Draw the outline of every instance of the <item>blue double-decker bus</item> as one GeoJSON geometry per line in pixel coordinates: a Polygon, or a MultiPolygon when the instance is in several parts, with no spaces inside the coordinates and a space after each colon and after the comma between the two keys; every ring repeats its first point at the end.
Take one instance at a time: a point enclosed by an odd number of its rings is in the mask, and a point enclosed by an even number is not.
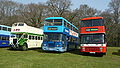
{"type": "Polygon", "coordinates": [[[12,35],[11,34],[11,27],[3,25],[0,25],[0,47],[5,47],[9,46],[9,42],[10,44],[9,40],[12,35]]]}
{"type": "Polygon", "coordinates": [[[44,28],[44,38],[43,42],[42,49],[46,51],[53,51],[64,52],[69,50],[76,49],[78,44],[78,38],[79,40],[78,33],[78,28],[73,25],[72,23],[68,22],[65,18],[61,17],[48,17],[50,18],[45,18],[45,22],[43,23],[45,23],[44,28]]]}

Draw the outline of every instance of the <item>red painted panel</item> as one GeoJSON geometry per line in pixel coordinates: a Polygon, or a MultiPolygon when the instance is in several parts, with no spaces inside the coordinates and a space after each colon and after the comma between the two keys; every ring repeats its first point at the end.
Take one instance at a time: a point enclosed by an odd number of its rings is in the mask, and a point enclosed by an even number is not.
{"type": "Polygon", "coordinates": [[[90,17],[81,19],[82,20],[86,20],[97,19],[103,19],[103,17],[90,17]]]}
{"type": "Polygon", "coordinates": [[[82,27],[80,28],[80,32],[81,34],[85,34],[96,33],[105,33],[105,27],[103,26],[95,26],[91,27],[82,27]],[[87,31],[85,30],[89,28],[98,28],[98,30],[96,31],[87,31]]]}
{"type": "Polygon", "coordinates": [[[95,52],[102,53],[106,53],[106,46],[81,46],[81,50],[79,51],[84,52],[95,52]],[[102,48],[102,51],[99,49],[102,48]]]}

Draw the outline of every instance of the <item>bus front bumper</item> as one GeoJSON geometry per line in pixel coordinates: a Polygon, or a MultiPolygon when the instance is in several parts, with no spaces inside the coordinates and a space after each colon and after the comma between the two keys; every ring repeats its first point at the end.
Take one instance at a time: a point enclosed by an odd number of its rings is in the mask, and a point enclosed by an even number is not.
{"type": "Polygon", "coordinates": [[[81,46],[80,52],[84,52],[95,53],[106,53],[106,46],[81,46]]]}
{"type": "Polygon", "coordinates": [[[42,47],[43,50],[48,51],[54,51],[61,52],[65,52],[65,48],[64,50],[63,47],[55,47],[51,48],[47,47],[42,47]]]}

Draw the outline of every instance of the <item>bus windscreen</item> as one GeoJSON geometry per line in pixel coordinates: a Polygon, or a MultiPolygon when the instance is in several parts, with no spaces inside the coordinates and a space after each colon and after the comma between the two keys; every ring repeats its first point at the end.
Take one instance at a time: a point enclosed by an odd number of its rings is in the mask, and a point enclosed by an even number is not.
{"type": "Polygon", "coordinates": [[[84,20],[80,21],[82,22],[82,27],[86,27],[97,26],[103,26],[104,22],[103,19],[95,19],[91,20],[84,20]]]}
{"type": "Polygon", "coordinates": [[[104,34],[85,34],[87,35],[82,35],[81,38],[81,44],[103,44],[104,42],[104,34]]]}
{"type": "Polygon", "coordinates": [[[62,19],[48,19],[46,20],[45,21],[45,25],[48,26],[61,26],[62,24],[62,19]]]}

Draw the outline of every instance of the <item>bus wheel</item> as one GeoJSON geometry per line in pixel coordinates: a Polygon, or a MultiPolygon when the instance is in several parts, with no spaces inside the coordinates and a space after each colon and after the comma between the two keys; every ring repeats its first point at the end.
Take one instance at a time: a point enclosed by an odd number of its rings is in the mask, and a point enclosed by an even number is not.
{"type": "Polygon", "coordinates": [[[22,47],[23,52],[24,51],[27,51],[28,49],[27,44],[24,44],[22,47]]]}
{"type": "Polygon", "coordinates": [[[103,57],[103,54],[98,55],[101,57],[103,57]]]}
{"type": "Polygon", "coordinates": [[[96,55],[99,57],[103,57],[103,53],[97,53],[96,55]]]}
{"type": "Polygon", "coordinates": [[[10,45],[9,50],[13,50],[15,49],[11,46],[10,45]]]}

